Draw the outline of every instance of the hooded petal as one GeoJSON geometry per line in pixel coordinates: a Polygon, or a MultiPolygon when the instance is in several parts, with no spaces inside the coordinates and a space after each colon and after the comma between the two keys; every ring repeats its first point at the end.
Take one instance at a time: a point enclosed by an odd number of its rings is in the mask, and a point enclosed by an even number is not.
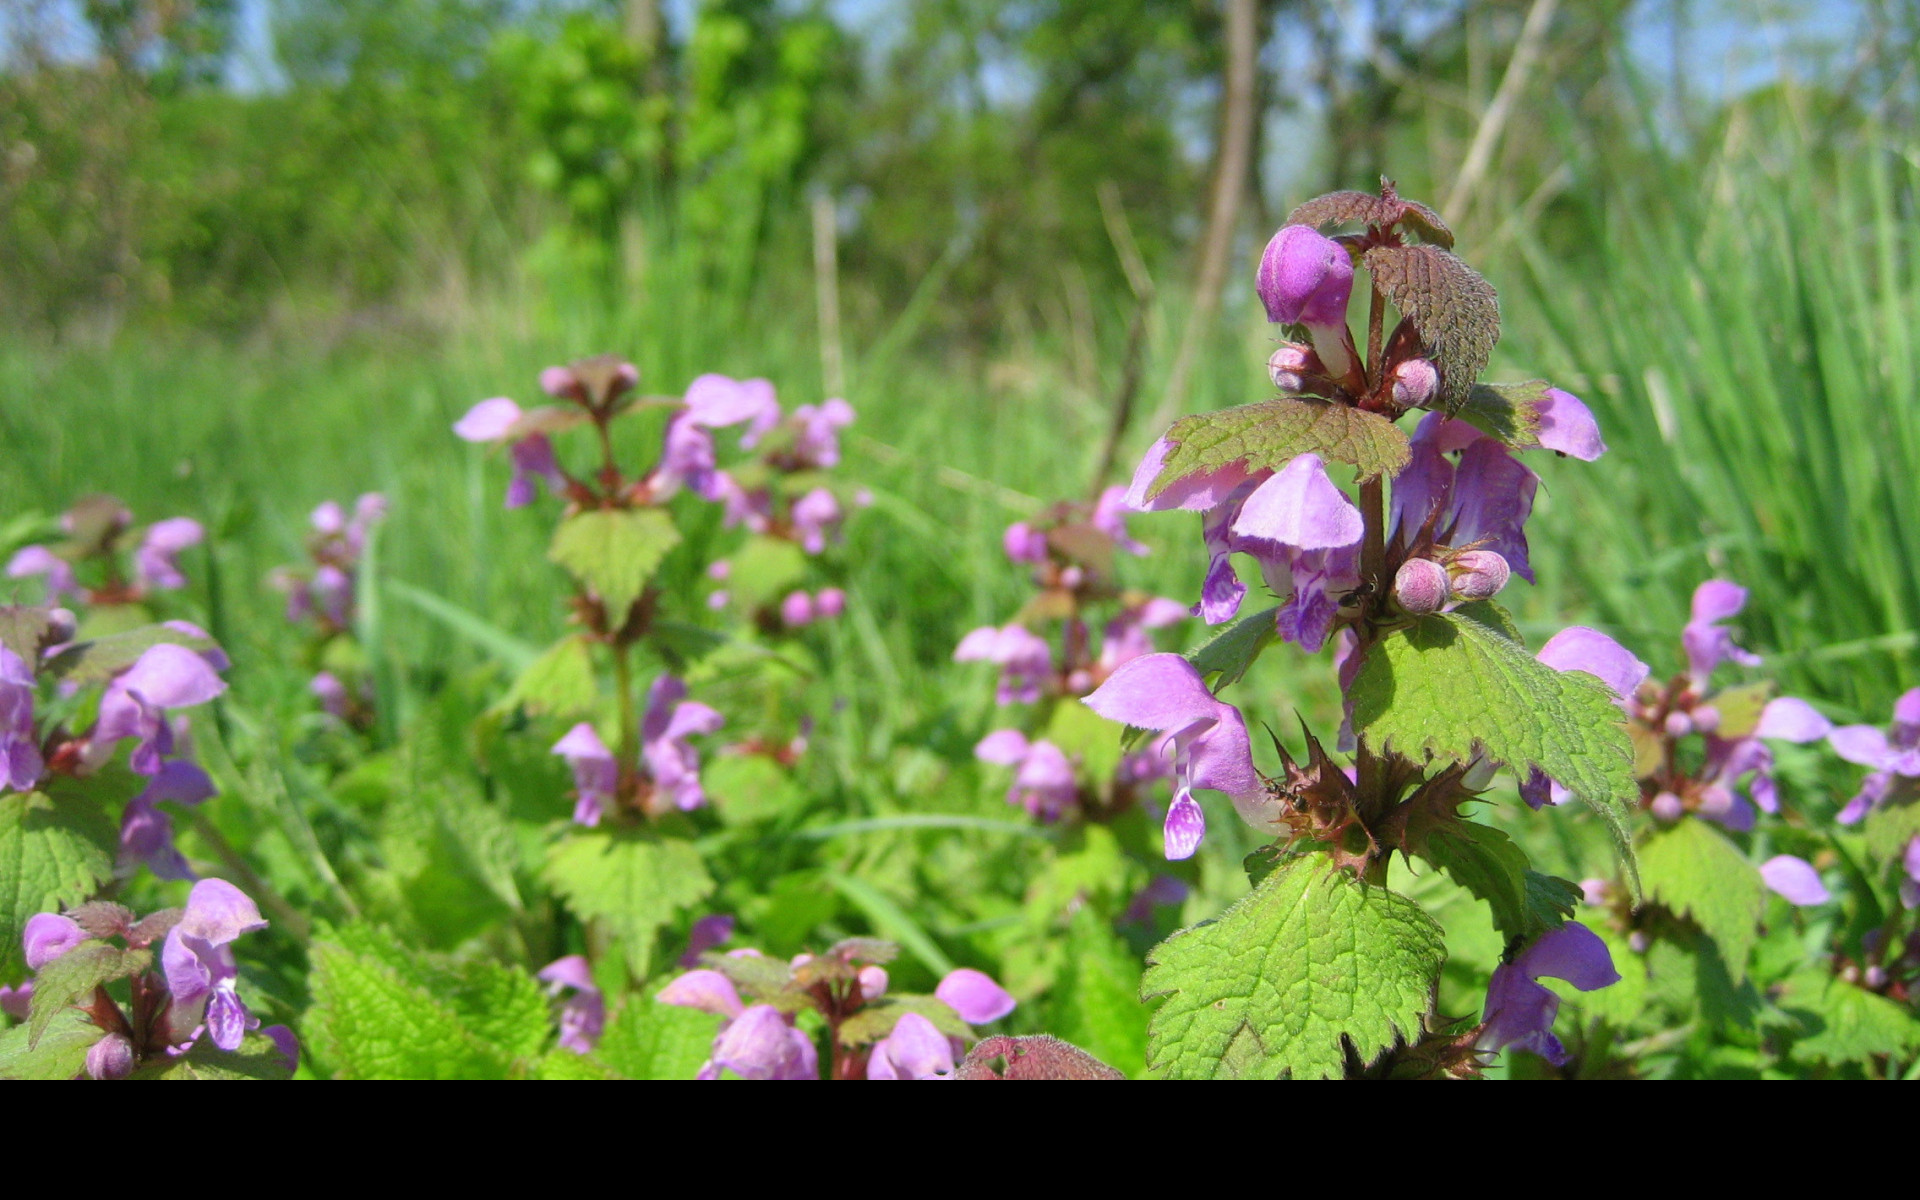
{"type": "Polygon", "coordinates": [[[520,408],[511,398],[498,397],[481,401],[473,407],[452,427],[457,436],[471,442],[490,442],[504,439],[523,414],[520,408]]]}
{"type": "Polygon", "coordinates": [[[1768,887],[1794,905],[1804,907],[1825,904],[1830,898],[1830,894],[1824,885],[1817,870],[1805,860],[1791,855],[1778,855],[1764,863],[1760,868],[1761,877],[1768,887]]]}
{"type": "Polygon", "coordinates": [[[224,946],[243,934],[266,928],[268,923],[261,915],[254,901],[229,882],[215,878],[199,880],[192,889],[177,929],[185,935],[201,939],[213,946],[224,946]]]}
{"type": "Polygon", "coordinates": [[[1016,1008],[1016,1000],[989,976],[975,969],[962,967],[950,972],[936,987],[935,996],[952,1008],[969,1024],[985,1024],[1002,1018],[1016,1008]]]}
{"type": "Polygon", "coordinates": [[[210,701],[224,692],[227,685],[203,656],[185,647],[164,642],[147,649],[130,668],[115,679],[114,686],[138,694],[148,703],[160,708],[170,709],[195,705],[210,701]]]}
{"type": "Polygon", "coordinates": [[[1783,740],[1799,743],[1812,742],[1828,736],[1833,730],[1831,723],[1804,700],[1782,696],[1771,700],[1763,710],[1754,737],[1783,740]]]}
{"type": "Polygon", "coordinates": [[[1030,744],[1024,734],[1014,728],[992,731],[975,746],[975,757],[983,761],[1003,765],[1012,765],[1025,759],[1030,744]]]}
{"type": "Polygon", "coordinates": [[[1548,976],[1562,979],[1582,991],[1591,991],[1608,986],[1621,980],[1605,942],[1581,923],[1570,921],[1541,935],[1514,963],[1532,979],[1548,976]]]}
{"type": "Polygon", "coordinates": [[[954,1071],[953,1049],[947,1038],[925,1017],[917,1013],[907,1013],[900,1017],[892,1031],[873,1047],[869,1060],[867,1079],[904,1079],[919,1080],[944,1078],[954,1071]]]}
{"type": "Polygon", "coordinates": [[[1082,701],[1106,718],[1153,731],[1179,730],[1198,722],[1217,720],[1223,704],[1214,698],[1196,669],[1181,654],[1157,653],[1141,656],[1121,665],[1106,682],[1082,701]]]}
{"type": "Polygon", "coordinates": [[[1550,638],[1536,656],[1539,661],[1559,671],[1580,671],[1597,677],[1623,699],[1631,698],[1650,672],[1650,668],[1608,635],[1586,627],[1572,626],[1550,638]]]}
{"type": "Polygon", "coordinates": [[[1296,456],[1279,472],[1258,486],[1243,504],[1231,530],[1238,537],[1282,544],[1302,550],[1337,548],[1359,543],[1364,526],[1357,507],[1330,479],[1319,456],[1309,453],[1296,456]]]}
{"type": "Polygon", "coordinates": [[[28,969],[36,972],[46,964],[62,956],[87,939],[88,935],[77,923],[64,915],[53,913],[42,913],[29,918],[23,930],[22,940],[24,956],[28,969]]]}
{"type": "Polygon", "coordinates": [[[1242,462],[1235,462],[1213,471],[1194,472],[1171,481],[1159,494],[1148,500],[1147,493],[1160,474],[1173,444],[1162,438],[1154,443],[1138,467],[1123,499],[1126,506],[1137,511],[1163,511],[1173,509],[1203,511],[1217,507],[1241,484],[1253,477],[1242,462]]]}
{"type": "Polygon", "coordinates": [[[1544,398],[1533,406],[1538,422],[1537,442],[1540,447],[1562,453],[1583,461],[1596,461],[1607,449],[1592,413],[1585,404],[1568,392],[1549,387],[1544,398]]]}
{"type": "Polygon", "coordinates": [[[655,998],[660,1002],[676,1006],[692,1008],[731,1018],[738,1018],[744,1010],[739,995],[732,982],[720,972],[704,968],[688,972],[671,981],[655,998]]]}

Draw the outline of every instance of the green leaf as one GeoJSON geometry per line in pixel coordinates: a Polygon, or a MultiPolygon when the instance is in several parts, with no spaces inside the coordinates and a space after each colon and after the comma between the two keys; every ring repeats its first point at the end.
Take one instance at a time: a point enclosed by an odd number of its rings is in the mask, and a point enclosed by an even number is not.
{"type": "Polygon", "coordinates": [[[31,672],[36,668],[41,649],[53,638],[53,622],[50,608],[45,606],[0,606],[0,643],[20,657],[31,672]]]}
{"type": "Polygon", "coordinates": [[[1417,904],[1378,885],[1363,885],[1318,853],[1294,859],[1216,920],[1179,932],[1150,952],[1141,997],[1168,997],[1151,1017],[1147,1064],[1159,1076],[1177,1078],[1330,1078],[1342,1075],[1349,1045],[1362,1062],[1371,1063],[1398,1040],[1418,1037],[1431,1012],[1445,950],[1442,929],[1417,904]]]}
{"type": "Polygon", "coordinates": [[[1218,677],[1210,680],[1211,689],[1216,693],[1241,679],[1267,646],[1277,638],[1276,618],[1279,608],[1275,606],[1239,619],[1201,646],[1185,655],[1203,678],[1218,677]]]}
{"type": "Polygon", "coordinates": [[[933,996],[906,994],[889,994],[873,1004],[859,1011],[842,1023],[839,1029],[840,1043],[847,1048],[871,1043],[889,1035],[901,1017],[910,1013],[916,1013],[928,1019],[940,1032],[948,1036],[970,1039],[974,1036],[971,1026],[950,1006],[933,996]]]}
{"type": "Polygon", "coordinates": [[[1335,224],[1358,223],[1381,227],[1404,223],[1425,240],[1450,248],[1454,240],[1451,230],[1434,210],[1421,203],[1359,191],[1343,190],[1323,195],[1302,203],[1287,218],[1286,224],[1305,224],[1318,228],[1335,224]]]}
{"type": "Polygon", "coordinates": [[[150,1061],[134,1074],[131,1078],[158,1080],[283,1080],[292,1077],[279,1048],[269,1039],[256,1032],[248,1034],[235,1052],[224,1051],[213,1045],[210,1038],[201,1037],[185,1055],[163,1056],[150,1061]]]}
{"type": "Polygon", "coordinates": [[[1759,872],[1727,838],[1702,819],[1686,819],[1647,838],[1639,849],[1642,876],[1648,896],[1677,914],[1690,918],[1718,945],[1727,970],[1736,985],[1746,978],[1748,954],[1758,936],[1757,927],[1765,909],[1767,890],[1759,872]]]}
{"type": "Polygon", "coordinates": [[[1440,402],[1449,412],[1458,409],[1487,363],[1500,334],[1500,317],[1496,290],[1474,270],[1450,252],[1435,245],[1387,245],[1368,250],[1362,260],[1380,290],[1419,332],[1424,352],[1433,360],[1441,375],[1440,402]]]}
{"type": "Polygon", "coordinates": [[[1538,447],[1539,417],[1536,405],[1545,398],[1549,386],[1543,379],[1524,382],[1505,384],[1475,384],[1469,391],[1463,404],[1452,414],[1506,445],[1515,448],[1538,447]]]}
{"type": "Polygon", "coordinates": [[[28,1024],[22,1023],[0,1034],[0,1079],[19,1080],[71,1079],[84,1070],[87,1051],[105,1035],[82,1011],[68,1007],[59,1009],[50,1024],[35,1042],[28,1024]]]}
{"type": "Polygon", "coordinates": [[[712,1043],[721,1021],[716,1015],[693,1009],[659,1003],[647,995],[633,994],[611,1015],[592,1057],[617,1078],[634,1079],[691,1080],[710,1054],[712,1043]]]}
{"type": "Polygon", "coordinates": [[[1394,475],[1407,463],[1410,454],[1407,436],[1382,416],[1353,407],[1311,399],[1276,399],[1183,418],[1173,424],[1164,437],[1170,443],[1161,472],[1146,493],[1152,499],[1177,479],[1242,463],[1248,472],[1280,468],[1300,454],[1310,452],[1355,466],[1364,480],[1381,474],[1394,475]]]}
{"type": "Polygon", "coordinates": [[[1355,730],[1376,748],[1465,762],[1480,743],[1491,758],[1507,764],[1523,777],[1535,766],[1582,798],[1605,820],[1632,878],[1633,854],[1625,823],[1639,796],[1625,723],[1607,686],[1586,672],[1559,672],[1539,662],[1477,613],[1466,609],[1422,617],[1370,647],[1350,692],[1355,730]]]}
{"type": "Polygon", "coordinates": [[[799,812],[807,793],[778,762],[763,754],[724,754],[702,764],[701,783],[715,810],[729,824],[759,821],[799,812]]]}
{"type": "Polygon", "coordinates": [[[550,1013],[538,983],[524,972],[482,960],[452,966],[403,944],[378,927],[355,925],[332,931],[312,947],[312,1004],[301,1026],[318,1061],[340,1078],[504,1078],[525,1074],[550,1037],[550,1013]]]}
{"type": "Polygon", "coordinates": [[[28,1022],[30,1043],[37,1044],[59,1013],[78,1003],[90,1003],[94,990],[100,985],[136,974],[152,964],[151,950],[129,950],[102,941],[88,940],[80,943],[52,961],[44,964],[36,974],[28,1022]]]}
{"type": "Polygon", "coordinates": [[[650,509],[588,510],[569,517],[557,528],[548,556],[598,596],[604,604],[611,624],[619,625],[666,554],[681,542],[681,535],[666,511],[650,509]]]}
{"type": "Polygon", "coordinates": [[[651,955],[657,930],[712,893],[716,885],[692,842],[657,837],[646,831],[601,829],[575,833],[558,842],[549,852],[545,877],[581,919],[602,921],[623,941],[634,978],[646,978],[651,969],[651,955]]]}
{"type": "Polygon", "coordinates": [[[1898,861],[1913,838],[1920,835],[1920,801],[1910,801],[1905,803],[1889,804],[1874,809],[1865,820],[1863,830],[1867,851],[1874,860],[1884,863],[1898,861]]]}
{"type": "Polygon", "coordinates": [[[60,680],[82,686],[106,681],[115,674],[131,666],[149,649],[160,644],[174,644],[196,651],[218,649],[217,644],[209,637],[192,635],[163,625],[148,625],[126,632],[75,642],[45,660],[43,667],[60,680]]]}
{"type": "Polygon", "coordinates": [[[94,800],[73,788],[63,787],[58,802],[41,791],[0,796],[0,979],[18,978],[24,970],[20,938],[27,920],[41,912],[60,912],[89,898],[112,874],[118,834],[114,823],[94,800]]]}
{"type": "Polygon", "coordinates": [[[1142,965],[1137,955],[1110,929],[1091,905],[1077,909],[1067,927],[1065,965],[1052,988],[1045,1027],[1051,1034],[1080,1047],[1134,1079],[1144,1074],[1150,1010],[1141,1002],[1138,993],[1142,965]]]}
{"type": "Polygon", "coordinates": [[[505,713],[521,707],[531,715],[554,715],[564,718],[589,714],[595,707],[598,697],[598,686],[588,638],[583,635],[569,635],[561,639],[538,656],[520,673],[497,707],[505,713]]]}
{"type": "Polygon", "coordinates": [[[1053,705],[1052,713],[1042,737],[1055,745],[1071,760],[1077,760],[1080,778],[1090,782],[1096,789],[1110,785],[1121,760],[1123,751],[1121,738],[1116,736],[1114,725],[1077,700],[1069,698],[1053,705]]]}
{"type": "Polygon", "coordinates": [[[1562,925],[1572,914],[1581,894],[1576,884],[1531,870],[1526,853],[1501,830],[1473,821],[1442,822],[1427,832],[1417,852],[1450,875],[1460,885],[1489,904],[1495,926],[1511,938],[1527,938],[1562,925]]]}
{"type": "Polygon", "coordinates": [[[1794,1058],[1832,1063],[1857,1062],[1884,1055],[1903,1055],[1920,1048],[1920,1021],[1902,1005],[1842,980],[1823,970],[1812,970],[1793,975],[1782,984],[1779,1005],[1800,1022],[1806,1034],[1795,1042],[1791,1052],[1794,1058]]]}
{"type": "Polygon", "coordinates": [[[776,604],[806,577],[807,558],[799,545],[786,539],[754,534],[732,557],[725,588],[735,601],[749,610],[776,604]]]}

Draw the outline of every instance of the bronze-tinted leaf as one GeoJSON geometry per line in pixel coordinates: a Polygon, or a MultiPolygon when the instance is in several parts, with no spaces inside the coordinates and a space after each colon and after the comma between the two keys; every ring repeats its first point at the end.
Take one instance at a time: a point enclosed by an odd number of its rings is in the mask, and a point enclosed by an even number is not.
{"type": "Polygon", "coordinates": [[[1384,294],[1419,331],[1422,344],[1441,374],[1440,402],[1450,413],[1459,409],[1490,357],[1499,335],[1499,311],[1496,291],[1485,279],[1452,253],[1433,245],[1379,246],[1366,252],[1363,262],[1384,294]]]}

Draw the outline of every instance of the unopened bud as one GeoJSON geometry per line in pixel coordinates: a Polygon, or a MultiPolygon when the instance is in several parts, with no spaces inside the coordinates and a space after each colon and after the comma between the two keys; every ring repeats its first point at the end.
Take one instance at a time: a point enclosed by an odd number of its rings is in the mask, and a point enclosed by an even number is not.
{"type": "Polygon", "coordinates": [[[1651,804],[1651,812],[1656,819],[1666,822],[1678,821],[1685,813],[1684,802],[1672,792],[1663,791],[1654,798],[1651,804]]]}
{"type": "Polygon", "coordinates": [[[1716,785],[1709,785],[1701,789],[1698,800],[1697,810],[1701,815],[1714,818],[1724,817],[1733,810],[1735,802],[1734,794],[1724,786],[1716,785]]]}
{"type": "Polygon", "coordinates": [[[1354,275],[1353,262],[1346,247],[1305,225],[1289,225],[1278,231],[1264,250],[1257,277],[1257,291],[1272,323],[1344,326],[1354,275]]]}
{"type": "Polygon", "coordinates": [[[1071,566],[1064,569],[1061,573],[1059,583],[1065,588],[1071,591],[1079,588],[1085,580],[1085,573],[1083,569],[1077,566],[1071,566]]]}
{"type": "Polygon", "coordinates": [[[843,589],[830,587],[820,591],[815,598],[816,615],[821,619],[833,619],[839,617],[845,611],[846,595],[843,589]]]}
{"type": "Polygon", "coordinates": [[[857,981],[862,999],[866,1002],[870,1003],[886,993],[889,983],[889,975],[882,967],[871,965],[861,968],[857,974],[857,981]]]}
{"type": "Polygon", "coordinates": [[[795,590],[783,599],[780,608],[781,619],[784,625],[790,628],[795,628],[806,625],[814,619],[815,613],[813,598],[801,590],[795,590]]]}
{"type": "Polygon", "coordinates": [[[1700,706],[1693,709],[1691,713],[1691,720],[1694,730],[1704,734],[1711,734],[1719,728],[1721,717],[1717,709],[1711,706],[1700,706]]]}
{"type": "MultiPolygon", "coordinates": [[[[1482,791],[1491,785],[1500,764],[1477,751],[1469,761],[1460,781],[1462,787],[1469,791],[1482,791]]],[[[1357,783],[1357,778],[1350,776],[1350,781],[1357,783]]]]}
{"type": "Polygon", "coordinates": [[[1645,954],[1650,947],[1651,939],[1644,931],[1636,930],[1629,934],[1628,945],[1631,951],[1637,954],[1645,954]]]}
{"type": "Polygon", "coordinates": [[[1297,343],[1283,343],[1270,357],[1268,363],[1270,377],[1275,386],[1283,392],[1298,392],[1302,386],[1301,373],[1307,369],[1310,352],[1308,347],[1297,343]]]}
{"type": "Polygon", "coordinates": [[[1504,558],[1496,552],[1487,550],[1470,550],[1456,556],[1451,566],[1453,594],[1461,600],[1479,600],[1490,599],[1505,587],[1510,577],[1510,567],[1504,558]]]}
{"type": "Polygon", "coordinates": [[[1425,558],[1411,558],[1402,563],[1396,573],[1393,592],[1395,600],[1409,613],[1422,615],[1439,611],[1449,598],[1449,580],[1447,570],[1438,563],[1425,558]]]}
{"type": "Polygon", "coordinates": [[[1438,391],[1439,379],[1437,370],[1431,361],[1417,358],[1400,363],[1395,369],[1392,393],[1396,403],[1408,407],[1423,407],[1431,401],[1438,391]]]}
{"type": "Polygon", "coordinates": [[[1611,881],[1601,878],[1589,878],[1581,881],[1583,901],[1586,905],[1604,907],[1612,902],[1613,889],[1611,881]]]}
{"type": "Polygon", "coordinates": [[[131,1073],[135,1064],[134,1048],[128,1038],[118,1033],[109,1033],[88,1050],[85,1060],[85,1068],[90,1078],[97,1080],[126,1078],[131,1073]]]}
{"type": "Polygon", "coordinates": [[[1865,971],[1864,982],[1868,988],[1877,991],[1886,987],[1889,980],[1889,975],[1885,968],[1879,965],[1869,965],[1865,971]]]}

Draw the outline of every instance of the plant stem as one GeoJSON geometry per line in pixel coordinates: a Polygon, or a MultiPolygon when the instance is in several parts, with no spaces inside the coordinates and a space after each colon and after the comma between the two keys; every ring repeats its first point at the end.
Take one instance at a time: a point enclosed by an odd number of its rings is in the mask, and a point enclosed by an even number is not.
{"type": "MultiPolygon", "coordinates": [[[[1384,480],[1377,476],[1360,484],[1360,496],[1364,530],[1361,565],[1361,580],[1374,586],[1370,603],[1375,603],[1392,582],[1383,578],[1386,565],[1385,542],[1385,495],[1384,480]]],[[[1362,365],[1366,378],[1365,394],[1372,395],[1378,382],[1375,377],[1382,353],[1385,298],[1376,282],[1370,290],[1366,360],[1362,365]]]]}
{"type": "Polygon", "coordinates": [[[623,766],[637,761],[638,726],[632,676],[628,655],[629,645],[616,634],[610,642],[613,655],[620,726],[617,759],[623,766]]]}

